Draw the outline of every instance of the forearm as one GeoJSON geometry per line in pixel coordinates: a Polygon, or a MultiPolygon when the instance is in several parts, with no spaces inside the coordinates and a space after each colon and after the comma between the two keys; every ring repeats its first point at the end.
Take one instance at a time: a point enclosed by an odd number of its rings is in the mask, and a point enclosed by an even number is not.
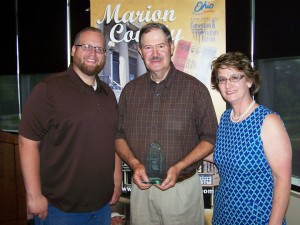
{"type": "Polygon", "coordinates": [[[288,177],[286,178],[274,178],[274,193],[272,207],[270,220],[269,225],[273,225],[282,224],[282,221],[287,209],[289,201],[291,183],[290,182],[290,178],[288,177]]]}
{"type": "Polygon", "coordinates": [[[211,153],[213,149],[213,145],[208,142],[204,141],[201,141],[193,150],[177,163],[169,168],[167,173],[167,177],[166,178],[161,185],[157,187],[162,190],[166,190],[175,186],[178,178],[182,170],[183,170],[194,163],[206,157],[211,153]]]}
{"type": "Polygon", "coordinates": [[[116,153],[115,156],[115,162],[114,179],[114,183],[115,187],[120,187],[121,189],[122,183],[122,165],[121,161],[122,162],[120,158],[116,153]]]}
{"type": "Polygon", "coordinates": [[[40,174],[39,170],[40,166],[39,165],[40,161],[39,157],[38,142],[32,141],[21,136],[19,136],[19,144],[20,160],[22,173],[26,191],[28,198],[34,198],[41,195],[42,194],[41,189],[40,174]]]}
{"type": "Polygon", "coordinates": [[[133,176],[132,177],[134,182],[138,185],[140,189],[146,189],[150,187],[149,183],[148,185],[142,182],[145,181],[149,180],[147,176],[146,171],[144,165],[140,163],[140,162],[135,156],[131,149],[129,147],[127,143],[124,139],[117,139],[116,142],[116,150],[121,159],[130,167],[133,172],[133,176]]]}
{"type": "Polygon", "coordinates": [[[122,192],[121,187],[122,189],[122,169],[121,160],[117,154],[115,154],[115,162],[114,179],[114,190],[113,195],[109,203],[111,204],[109,205],[113,205],[117,203],[120,197],[122,192]]]}
{"type": "Polygon", "coordinates": [[[116,151],[119,157],[133,170],[134,170],[137,165],[140,164],[139,160],[137,159],[132,151],[129,147],[126,141],[127,140],[121,139],[117,139],[116,142],[116,151]]]}
{"type": "Polygon", "coordinates": [[[209,157],[207,156],[212,153],[213,149],[214,146],[210,143],[205,141],[201,141],[192,151],[176,164],[173,166],[177,168],[177,170],[181,171],[189,166],[194,163],[200,160],[205,159],[205,157],[209,157]]]}

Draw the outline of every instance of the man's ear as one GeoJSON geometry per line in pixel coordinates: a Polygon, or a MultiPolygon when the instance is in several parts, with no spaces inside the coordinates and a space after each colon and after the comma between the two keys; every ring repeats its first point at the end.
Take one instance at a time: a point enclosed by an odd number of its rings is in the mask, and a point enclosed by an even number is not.
{"type": "Polygon", "coordinates": [[[142,52],[140,48],[141,47],[138,47],[138,51],[142,59],[143,59],[142,52]]]}
{"type": "Polygon", "coordinates": [[[171,56],[173,56],[174,50],[174,43],[173,40],[170,46],[171,52],[171,56]]]}
{"type": "Polygon", "coordinates": [[[73,57],[75,53],[76,48],[77,47],[73,45],[71,51],[71,56],[73,57]]]}

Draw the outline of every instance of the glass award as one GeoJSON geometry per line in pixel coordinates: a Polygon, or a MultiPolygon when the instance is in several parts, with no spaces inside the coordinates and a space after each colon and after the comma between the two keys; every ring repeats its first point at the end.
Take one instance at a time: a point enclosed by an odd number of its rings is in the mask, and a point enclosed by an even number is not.
{"type": "Polygon", "coordinates": [[[165,169],[165,165],[164,156],[161,146],[156,142],[152,142],[148,149],[146,157],[146,166],[145,164],[147,174],[149,179],[149,182],[145,182],[143,183],[156,184],[161,184],[165,178],[164,173],[165,169]]]}

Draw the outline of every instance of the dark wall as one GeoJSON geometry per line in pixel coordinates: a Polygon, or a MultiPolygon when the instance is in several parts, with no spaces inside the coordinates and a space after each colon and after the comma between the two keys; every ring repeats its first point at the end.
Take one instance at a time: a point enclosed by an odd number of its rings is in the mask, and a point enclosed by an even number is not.
{"type": "Polygon", "coordinates": [[[256,59],[270,58],[274,58],[290,56],[300,56],[300,1],[298,0],[278,1],[280,0],[263,0],[265,1],[256,0],[256,23],[255,44],[256,50],[254,55],[256,59]]]}
{"type": "Polygon", "coordinates": [[[250,0],[226,0],[226,52],[235,51],[242,51],[250,57],[251,49],[250,43],[251,39],[251,25],[250,21],[251,17],[250,4],[250,0]]]}
{"type": "Polygon", "coordinates": [[[70,14],[71,24],[71,43],[73,43],[76,34],[82,29],[88,26],[90,26],[90,10],[89,12],[90,6],[90,0],[72,0],[70,6],[70,14]]]}
{"type": "Polygon", "coordinates": [[[20,70],[21,75],[22,74],[54,72],[64,70],[67,65],[67,50],[66,7],[66,1],[49,1],[27,0],[27,1],[18,1],[19,35],[20,70]]]}
{"type": "MultiPolygon", "coordinates": [[[[18,4],[19,37],[20,65],[20,74],[26,74],[56,72],[66,69],[67,65],[67,47],[66,0],[55,1],[51,0],[27,0],[25,1],[17,0],[18,4]]],[[[256,0],[255,49],[254,59],[293,56],[300,56],[300,45],[298,42],[300,39],[300,18],[299,13],[300,5],[300,1],[296,0],[291,0],[284,2],[277,0],[256,0]]],[[[250,56],[251,50],[250,48],[251,32],[250,20],[251,16],[250,6],[251,0],[226,0],[226,47],[227,51],[242,51],[250,56]]],[[[0,74],[17,74],[16,61],[16,39],[15,0],[4,1],[0,16],[1,21],[2,35],[0,74]]],[[[72,0],[70,4],[71,28],[71,41],[73,42],[75,34],[83,28],[90,25],[90,12],[85,10],[90,8],[90,0],[72,0]]]]}
{"type": "MultiPolygon", "coordinates": [[[[68,53],[67,48],[67,0],[58,0],[60,1],[46,0],[42,1],[38,0],[27,0],[25,1],[17,0],[18,16],[19,61],[20,69],[20,74],[30,74],[41,73],[58,72],[66,69],[68,65],[67,58],[68,53]]],[[[0,75],[17,74],[16,37],[17,33],[16,22],[16,7],[15,0],[6,1],[5,6],[1,11],[1,27],[3,31],[2,38],[2,48],[0,70],[0,75]]],[[[90,4],[89,0],[76,0],[70,1],[71,33],[72,40],[76,33],[83,28],[90,25],[90,17],[88,9],[90,4]]]]}
{"type": "Polygon", "coordinates": [[[16,53],[15,55],[16,49],[16,30],[15,23],[16,25],[15,14],[15,4],[13,0],[9,0],[11,1],[4,1],[6,2],[2,8],[0,15],[0,24],[2,32],[1,33],[1,46],[0,61],[0,75],[3,74],[16,74],[16,53]]]}
{"type": "MultiPolygon", "coordinates": [[[[254,48],[254,59],[271,58],[294,56],[300,56],[300,46],[299,42],[300,38],[300,18],[299,13],[300,5],[300,1],[296,0],[283,1],[275,0],[255,0],[255,25],[254,48]]],[[[226,47],[227,51],[242,51],[250,57],[251,49],[251,19],[251,0],[226,0],[226,47]]]]}

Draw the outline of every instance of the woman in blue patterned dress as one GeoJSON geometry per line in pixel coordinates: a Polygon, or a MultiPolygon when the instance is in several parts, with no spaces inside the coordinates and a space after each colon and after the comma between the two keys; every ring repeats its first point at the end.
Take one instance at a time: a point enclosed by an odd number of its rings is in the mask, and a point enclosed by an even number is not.
{"type": "Polygon", "coordinates": [[[212,62],[212,77],[211,75],[212,88],[218,91],[226,102],[230,104],[232,109],[227,109],[221,117],[219,127],[217,133],[217,140],[214,151],[213,156],[206,158],[217,165],[220,176],[220,182],[218,187],[215,192],[213,222],[214,225],[265,225],[286,224],[285,219],[285,214],[288,204],[290,191],[291,167],[292,150],[290,140],[283,123],[278,114],[263,106],[258,104],[254,101],[252,96],[259,91],[260,83],[260,75],[251,65],[250,61],[244,53],[234,52],[230,52],[220,56],[212,62]]]}

